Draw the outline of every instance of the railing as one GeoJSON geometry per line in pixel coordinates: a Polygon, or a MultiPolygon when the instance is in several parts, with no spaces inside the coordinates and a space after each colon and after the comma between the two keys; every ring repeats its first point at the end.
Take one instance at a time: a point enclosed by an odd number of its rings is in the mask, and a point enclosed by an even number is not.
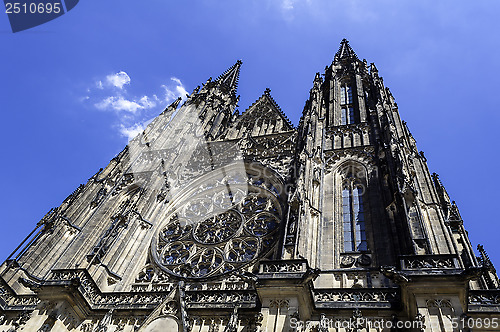
{"type": "Polygon", "coordinates": [[[186,291],[185,300],[188,308],[212,308],[216,307],[221,308],[233,308],[236,303],[243,308],[253,308],[257,306],[258,300],[257,291],[186,291]]]}
{"type": "Polygon", "coordinates": [[[449,254],[444,254],[442,255],[422,255],[400,256],[400,260],[401,270],[411,270],[434,269],[460,269],[460,267],[457,255],[449,254]]]}
{"type": "Polygon", "coordinates": [[[307,260],[286,260],[284,261],[261,261],[259,269],[259,274],[277,274],[298,273],[305,273],[307,270],[307,260]]]}
{"type": "Polygon", "coordinates": [[[393,308],[397,305],[399,298],[399,288],[385,288],[357,289],[348,288],[344,289],[314,289],[314,301],[317,308],[393,308]]]}
{"type": "Polygon", "coordinates": [[[469,312],[500,312],[500,290],[491,289],[493,290],[470,290],[469,293],[468,303],[469,305],[469,312]]]}

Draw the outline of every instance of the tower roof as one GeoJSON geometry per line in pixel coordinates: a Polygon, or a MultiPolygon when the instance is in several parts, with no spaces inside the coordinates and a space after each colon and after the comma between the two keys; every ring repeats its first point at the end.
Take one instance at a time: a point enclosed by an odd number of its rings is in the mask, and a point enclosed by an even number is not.
{"type": "Polygon", "coordinates": [[[353,58],[358,59],[356,54],[349,44],[348,40],[344,38],[341,42],[339,49],[335,55],[334,60],[338,60],[346,58],[353,58]]]}
{"type": "Polygon", "coordinates": [[[242,60],[237,60],[235,64],[219,76],[216,80],[224,89],[227,89],[227,92],[233,93],[235,94],[237,88],[240,70],[242,64],[242,60]]]}

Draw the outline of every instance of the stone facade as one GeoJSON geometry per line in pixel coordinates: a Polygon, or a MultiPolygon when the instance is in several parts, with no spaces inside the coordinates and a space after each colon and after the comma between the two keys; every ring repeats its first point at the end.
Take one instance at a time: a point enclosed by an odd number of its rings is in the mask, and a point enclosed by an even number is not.
{"type": "Polygon", "coordinates": [[[0,331],[79,331],[84,332],[141,331],[231,332],[270,331],[375,331],[405,330],[424,331],[500,330],[500,292],[497,274],[483,247],[479,247],[480,257],[475,256],[457,207],[436,175],[431,173],[405,122],[400,119],[397,105],[374,65],[360,60],[345,39],[323,75],[316,75],[298,127],[293,127],[268,90],[241,115],[236,110],[240,61],[214,80],[197,87],[182,105],[180,99],[174,102],[105,167],[67,197],[60,206],[51,210],[0,268],[0,331]]]}

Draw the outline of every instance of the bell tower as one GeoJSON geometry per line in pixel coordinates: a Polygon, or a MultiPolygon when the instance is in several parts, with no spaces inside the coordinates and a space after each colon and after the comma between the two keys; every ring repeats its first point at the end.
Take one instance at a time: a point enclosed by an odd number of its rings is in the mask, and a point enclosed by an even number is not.
{"type": "MultiPolygon", "coordinates": [[[[326,67],[323,75],[316,74],[299,124],[295,165],[296,191],[291,195],[290,216],[285,243],[284,257],[307,259],[310,266],[321,270],[314,284],[318,289],[329,288],[373,288],[390,289],[401,286],[405,294],[416,301],[409,305],[410,315],[422,315],[435,320],[428,303],[435,303],[433,297],[419,292],[428,287],[451,293],[448,302],[455,313],[464,312],[465,293],[456,290],[462,289],[479,265],[465,231],[461,231],[462,223],[456,205],[452,203],[437,175],[431,175],[423,152],[419,151],[406,123],[401,120],[397,105],[389,89],[385,87],[375,65],[359,59],[345,38],[331,64],[326,67]],[[461,272],[440,285],[433,273],[442,273],[444,268],[461,272]]],[[[485,271],[481,280],[482,285],[492,280],[485,271]]]]}

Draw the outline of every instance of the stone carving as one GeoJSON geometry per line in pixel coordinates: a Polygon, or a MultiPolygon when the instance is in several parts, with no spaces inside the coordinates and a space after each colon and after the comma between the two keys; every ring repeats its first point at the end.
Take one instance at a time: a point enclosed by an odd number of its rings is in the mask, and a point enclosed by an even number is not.
{"type": "Polygon", "coordinates": [[[369,146],[367,147],[358,147],[340,150],[340,151],[337,150],[329,152],[325,152],[325,156],[327,159],[325,166],[325,174],[331,172],[334,167],[338,165],[338,161],[342,160],[344,158],[350,158],[354,157],[364,164],[373,169],[375,165],[374,160],[376,160],[373,147],[369,146]]]}
{"type": "Polygon", "coordinates": [[[238,306],[235,306],[232,314],[227,325],[226,326],[224,330],[224,332],[236,332],[238,329],[239,324],[238,313],[238,306]]]}
{"type": "Polygon", "coordinates": [[[111,325],[112,321],[112,317],[114,310],[115,309],[110,309],[101,320],[94,329],[93,332],[107,332],[108,330],[109,325],[111,325]]]}
{"type": "Polygon", "coordinates": [[[96,197],[92,200],[90,204],[91,208],[95,208],[96,207],[103,201],[107,194],[107,189],[104,187],[102,187],[98,192],[96,195],[96,197]]]}
{"type": "Polygon", "coordinates": [[[129,221],[130,213],[119,213],[114,216],[111,224],[101,237],[99,241],[94,247],[89,255],[87,255],[88,260],[93,263],[100,263],[118,236],[124,228],[127,228],[129,221]]]}
{"type": "Polygon", "coordinates": [[[354,257],[350,256],[343,256],[341,260],[341,266],[344,267],[350,267],[354,265],[355,261],[356,261],[354,257]]]}
{"type": "Polygon", "coordinates": [[[80,194],[83,190],[85,186],[82,184],[80,184],[68,197],[67,196],[63,202],[64,204],[65,202],[67,206],[70,206],[73,202],[80,194]]]}
{"type": "MultiPolygon", "coordinates": [[[[169,275],[163,271],[152,264],[147,264],[139,273],[135,281],[137,283],[165,283],[169,281],[170,279],[169,275]]],[[[154,285],[157,286],[159,285],[154,285]]]]}
{"type": "MultiPolygon", "coordinates": [[[[227,195],[224,190],[212,190],[206,187],[206,192],[201,192],[182,207],[184,218],[176,213],[172,214],[157,234],[151,246],[152,257],[157,265],[165,271],[173,275],[192,279],[209,277],[224,274],[238,269],[254,261],[268,252],[276,242],[275,234],[278,229],[282,219],[281,205],[277,197],[279,190],[267,179],[249,176],[248,183],[248,193],[240,192],[237,185],[232,185],[232,195],[225,197],[220,195],[227,195]],[[226,208],[226,211],[206,217],[193,226],[188,218],[197,218],[210,215],[211,211],[219,211],[226,208]],[[231,205],[225,205],[230,201],[235,202],[231,205]]],[[[141,275],[148,278],[152,271],[141,275]]]]}
{"type": "Polygon", "coordinates": [[[304,261],[289,262],[285,261],[271,261],[273,262],[266,261],[262,261],[261,264],[261,269],[260,273],[287,273],[306,272],[307,268],[306,262],[304,261]]]}
{"type": "Polygon", "coordinates": [[[356,260],[357,263],[362,266],[368,266],[370,265],[372,261],[370,256],[365,254],[361,254],[356,260]]]}
{"type": "Polygon", "coordinates": [[[77,285],[77,288],[91,305],[94,307],[105,308],[108,306],[111,308],[115,308],[118,306],[124,306],[128,308],[139,307],[148,307],[153,308],[162,302],[163,302],[167,295],[165,293],[147,292],[117,293],[101,293],[95,283],[88,274],[87,270],[57,270],[51,273],[50,281],[70,281],[77,285]]]}
{"type": "Polygon", "coordinates": [[[396,301],[398,298],[398,289],[338,289],[336,290],[314,290],[314,296],[315,302],[319,303],[326,302],[374,302],[376,303],[396,301]]]}
{"type": "Polygon", "coordinates": [[[31,317],[31,313],[27,311],[23,311],[17,315],[13,323],[13,327],[14,326],[16,331],[23,327],[31,317]]]}
{"type": "Polygon", "coordinates": [[[470,290],[469,293],[469,304],[478,305],[500,305],[500,291],[496,289],[492,290],[470,290]]]}
{"type": "Polygon", "coordinates": [[[117,325],[115,331],[113,332],[123,332],[125,328],[126,324],[123,322],[121,321],[117,324],[115,325],[117,325]]]}
{"type": "Polygon", "coordinates": [[[289,306],[289,300],[287,299],[271,299],[269,307],[272,308],[276,308],[280,309],[281,308],[288,308],[289,306]]]}
{"type": "Polygon", "coordinates": [[[124,174],[122,179],[120,183],[115,187],[111,194],[113,196],[114,196],[121,192],[121,190],[131,184],[135,181],[133,173],[126,173],[128,174],[124,174]]]}
{"type": "Polygon", "coordinates": [[[450,301],[446,299],[429,299],[425,301],[428,308],[434,307],[439,308],[453,308],[453,307],[450,301]]]}
{"type": "Polygon", "coordinates": [[[178,305],[177,302],[173,301],[170,301],[166,303],[162,310],[162,314],[166,315],[170,314],[171,315],[176,313],[178,309],[178,305]]]}
{"type": "Polygon", "coordinates": [[[4,285],[0,284],[0,298],[6,303],[9,308],[15,308],[34,309],[40,301],[36,296],[28,295],[17,295],[4,285]]]}
{"type": "Polygon", "coordinates": [[[91,322],[81,323],[80,330],[83,332],[92,332],[94,327],[94,324],[91,322]]]}
{"type": "Polygon", "coordinates": [[[408,270],[417,269],[447,269],[458,268],[456,261],[456,256],[450,255],[419,255],[417,256],[408,256],[403,258],[401,263],[403,269],[410,269],[408,270]]]}
{"type": "Polygon", "coordinates": [[[188,307],[198,306],[199,307],[206,307],[211,304],[219,304],[217,305],[229,304],[233,305],[234,303],[243,304],[247,304],[255,307],[257,300],[257,293],[254,291],[245,292],[243,291],[216,291],[212,292],[204,291],[186,291],[186,300],[188,307]]]}

